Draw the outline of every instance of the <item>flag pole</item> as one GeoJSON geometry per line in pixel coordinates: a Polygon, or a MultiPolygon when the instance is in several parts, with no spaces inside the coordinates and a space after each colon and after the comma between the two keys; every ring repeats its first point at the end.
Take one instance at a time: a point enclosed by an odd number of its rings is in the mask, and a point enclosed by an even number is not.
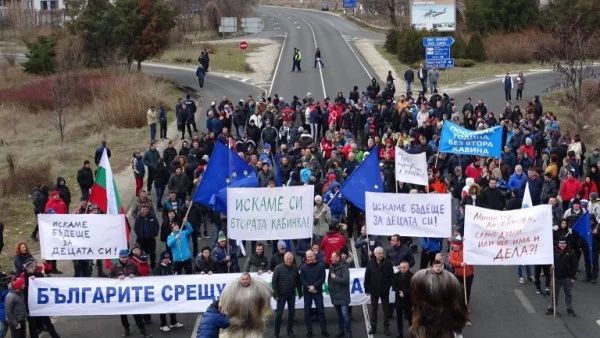
{"type": "Polygon", "coordinates": [[[555,270],[553,267],[552,272],[552,292],[553,290],[552,299],[553,315],[555,318],[556,314],[556,291],[555,274],[555,270]]]}
{"type": "Polygon", "coordinates": [[[463,286],[464,290],[465,306],[468,308],[467,288],[466,283],[466,262],[465,265],[463,268],[463,286]]]}

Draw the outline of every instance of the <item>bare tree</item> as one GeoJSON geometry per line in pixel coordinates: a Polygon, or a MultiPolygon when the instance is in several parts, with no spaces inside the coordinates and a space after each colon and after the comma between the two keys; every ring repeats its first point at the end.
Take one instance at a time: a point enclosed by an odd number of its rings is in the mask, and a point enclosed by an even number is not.
{"type": "Polygon", "coordinates": [[[564,90],[564,102],[569,107],[568,120],[572,121],[576,133],[582,133],[589,118],[589,114],[595,110],[590,104],[600,96],[600,86],[584,86],[585,80],[596,76],[592,61],[599,55],[598,44],[600,40],[600,35],[593,18],[594,8],[598,8],[597,0],[562,0],[565,5],[573,8],[564,13],[560,1],[555,2],[557,7],[549,9],[548,14],[551,22],[550,32],[559,45],[552,48],[545,47],[538,53],[541,61],[552,64],[559,75],[559,81],[564,90]]]}
{"type": "Polygon", "coordinates": [[[392,26],[396,27],[397,26],[396,15],[396,0],[388,0],[388,8],[390,15],[390,21],[392,25],[392,26]]]}
{"type": "Polygon", "coordinates": [[[68,119],[67,109],[71,103],[78,88],[79,84],[79,72],[83,67],[85,63],[85,57],[83,51],[83,39],[77,36],[67,35],[57,42],[56,49],[56,55],[54,59],[56,75],[51,87],[51,93],[53,104],[55,120],[53,122],[54,127],[60,132],[61,145],[64,141],[64,134],[68,119]]]}

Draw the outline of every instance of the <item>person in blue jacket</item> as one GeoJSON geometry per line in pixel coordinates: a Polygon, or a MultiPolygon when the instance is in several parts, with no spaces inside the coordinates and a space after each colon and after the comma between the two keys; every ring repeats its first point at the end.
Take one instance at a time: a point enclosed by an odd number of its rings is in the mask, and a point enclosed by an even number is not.
{"type": "Polygon", "coordinates": [[[185,274],[192,274],[192,259],[189,242],[189,239],[192,233],[192,227],[185,217],[183,221],[183,228],[181,231],[178,221],[172,221],[172,231],[167,240],[167,246],[171,249],[173,260],[175,273],[180,275],[184,269],[185,274]]]}
{"type": "Polygon", "coordinates": [[[341,186],[339,182],[333,182],[330,187],[330,191],[325,194],[324,203],[328,204],[331,211],[331,216],[332,220],[336,219],[341,222],[344,212],[344,200],[342,195],[339,191],[341,186]]]}
{"type": "Polygon", "coordinates": [[[222,310],[217,300],[209,306],[204,314],[203,314],[198,327],[197,334],[197,338],[215,338],[219,337],[219,331],[230,326],[230,322],[226,315],[222,313],[222,310]]]}
{"type": "Polygon", "coordinates": [[[433,265],[433,263],[437,254],[440,253],[442,246],[442,238],[430,238],[424,237],[420,239],[422,248],[420,263],[420,269],[424,269],[428,267],[428,265],[433,265]]]}
{"type": "Polygon", "coordinates": [[[0,338],[2,338],[6,337],[9,328],[6,316],[5,301],[5,299],[8,293],[8,289],[6,286],[2,285],[1,287],[0,285],[0,338]]]}
{"type": "Polygon", "coordinates": [[[199,65],[196,71],[196,76],[198,79],[200,89],[201,88],[203,88],[204,83],[204,79],[206,72],[206,70],[202,64],[199,64],[199,65]]]}

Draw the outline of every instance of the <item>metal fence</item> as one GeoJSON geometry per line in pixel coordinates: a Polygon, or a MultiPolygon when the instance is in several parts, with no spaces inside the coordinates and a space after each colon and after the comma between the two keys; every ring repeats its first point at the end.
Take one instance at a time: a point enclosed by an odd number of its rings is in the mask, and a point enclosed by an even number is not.
{"type": "Polygon", "coordinates": [[[66,12],[63,10],[42,10],[13,8],[0,8],[0,29],[25,29],[34,28],[42,26],[58,26],[63,24],[66,18],[66,12]]]}

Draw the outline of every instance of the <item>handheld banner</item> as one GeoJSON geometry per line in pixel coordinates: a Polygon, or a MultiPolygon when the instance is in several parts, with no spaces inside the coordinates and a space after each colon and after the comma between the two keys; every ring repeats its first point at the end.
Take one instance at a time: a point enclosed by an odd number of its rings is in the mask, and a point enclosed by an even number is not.
{"type": "Polygon", "coordinates": [[[552,223],[552,210],[550,205],[541,205],[524,209],[505,211],[499,211],[467,205],[465,213],[464,240],[464,259],[466,263],[473,265],[532,265],[553,264],[554,260],[553,252],[552,223]]]}
{"type": "Polygon", "coordinates": [[[366,192],[366,225],[368,235],[390,236],[396,234],[403,236],[445,238],[451,236],[452,222],[451,194],[403,194],[366,192]]]}
{"type": "Polygon", "coordinates": [[[231,188],[227,190],[228,236],[233,239],[252,240],[299,239],[312,237],[313,229],[313,211],[314,205],[313,201],[314,191],[312,186],[296,186],[292,187],[268,188],[256,188],[252,189],[242,188],[231,188]]]}
{"type": "Polygon", "coordinates": [[[477,156],[492,157],[498,158],[501,157],[502,137],[502,126],[498,126],[482,130],[474,131],[463,128],[448,121],[444,121],[443,127],[439,145],[439,153],[445,153],[460,154],[477,156]]]}
{"type": "Polygon", "coordinates": [[[400,182],[408,183],[426,186],[428,185],[428,170],[426,156],[425,152],[417,154],[410,154],[399,148],[400,147],[395,147],[395,160],[396,180],[400,182]]]}
{"type": "Polygon", "coordinates": [[[123,214],[112,215],[98,214],[38,214],[41,254],[42,258],[50,260],[77,260],[108,259],[117,258],[119,250],[127,247],[125,220],[123,214]]]}
{"type": "MultiPolygon", "coordinates": [[[[48,316],[99,315],[139,314],[141,309],[147,314],[178,313],[201,313],[215,300],[219,298],[227,283],[234,281],[240,274],[195,275],[159,276],[128,278],[122,280],[102,278],[38,278],[30,280],[29,289],[29,307],[31,316],[48,316]]],[[[352,306],[370,303],[370,298],[364,292],[364,282],[365,268],[350,270],[350,290],[352,306]]],[[[324,306],[332,307],[327,284],[324,284],[324,306]]],[[[265,273],[261,275],[251,274],[252,278],[260,278],[270,284],[272,275],[265,273]]],[[[296,298],[296,308],[303,308],[304,300],[296,298]]],[[[390,292],[390,302],[394,303],[394,292],[390,292]]],[[[276,301],[272,298],[272,307],[276,308],[276,301]]]]}

